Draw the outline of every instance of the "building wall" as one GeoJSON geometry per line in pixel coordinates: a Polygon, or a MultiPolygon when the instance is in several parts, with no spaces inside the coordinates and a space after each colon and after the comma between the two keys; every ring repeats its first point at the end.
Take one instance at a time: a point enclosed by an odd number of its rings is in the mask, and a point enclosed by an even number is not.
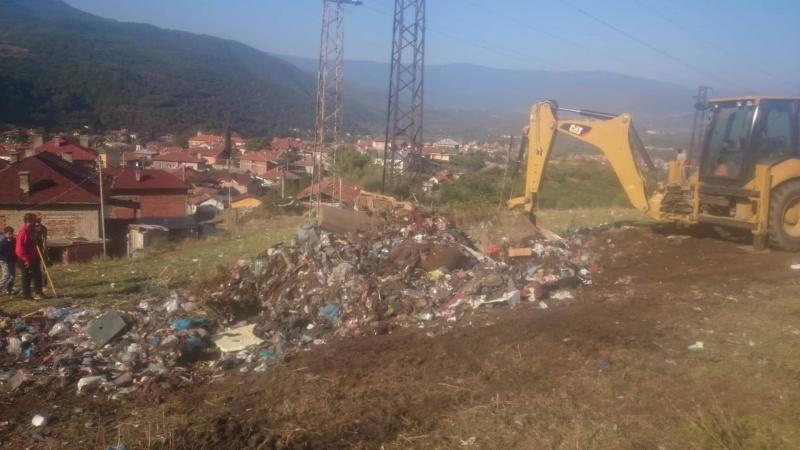
{"type": "MultiPolygon", "coordinates": [[[[132,208],[117,206],[113,206],[107,207],[107,213],[106,218],[108,219],[131,220],[136,219],[137,210],[132,208]]],[[[114,198],[116,199],[135,202],[138,203],[138,196],[115,196],[114,198]]]]}
{"type": "Polygon", "coordinates": [[[204,141],[199,141],[190,139],[189,141],[188,139],[188,147],[191,148],[210,148],[210,144],[204,141]]]}
{"type": "Polygon", "coordinates": [[[52,206],[29,209],[25,206],[6,206],[0,205],[0,227],[11,226],[17,231],[23,226],[23,216],[27,213],[41,214],[43,223],[48,229],[48,239],[69,239],[77,236],[92,240],[100,240],[100,222],[99,205],[61,206],[52,206]]]}
{"type": "Polygon", "coordinates": [[[176,169],[180,167],[180,163],[176,162],[166,161],[153,161],[152,166],[152,167],[156,169],[167,170],[171,170],[176,169]]]}
{"type": "Polygon", "coordinates": [[[115,199],[131,201],[139,203],[139,209],[137,210],[123,207],[113,206],[108,216],[109,219],[132,220],[143,218],[162,217],[183,217],[188,215],[188,196],[183,194],[160,194],[156,195],[114,195],[115,199]]]}
{"type": "Polygon", "coordinates": [[[187,195],[149,195],[139,197],[140,209],[141,213],[140,218],[157,217],[182,217],[187,215],[187,195]]]}
{"type": "MultiPolygon", "coordinates": [[[[230,186],[232,190],[240,194],[244,194],[248,193],[247,185],[246,187],[236,182],[228,181],[220,181],[220,188],[226,189],[230,186]]],[[[224,195],[228,192],[220,190],[224,195]]]]}
{"type": "Polygon", "coordinates": [[[262,175],[268,171],[268,164],[265,162],[258,162],[254,161],[240,160],[240,169],[246,171],[248,170],[257,175],[262,175]]]}
{"type": "Polygon", "coordinates": [[[101,163],[103,168],[106,169],[110,167],[118,167],[121,163],[121,156],[119,152],[105,152],[100,154],[101,163]]]}
{"type": "Polygon", "coordinates": [[[216,164],[216,157],[214,156],[207,156],[199,155],[199,158],[204,160],[206,165],[208,165],[212,166],[216,164]]]}

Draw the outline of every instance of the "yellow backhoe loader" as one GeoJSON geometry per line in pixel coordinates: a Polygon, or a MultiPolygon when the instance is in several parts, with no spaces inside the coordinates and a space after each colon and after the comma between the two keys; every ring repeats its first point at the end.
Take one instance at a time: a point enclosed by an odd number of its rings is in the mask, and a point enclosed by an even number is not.
{"type": "Polygon", "coordinates": [[[587,110],[561,109],[555,101],[541,101],[533,106],[527,129],[528,153],[524,196],[509,200],[509,207],[522,206],[533,216],[543,174],[557,135],[564,135],[592,145],[606,156],[632,205],[643,213],[656,220],[690,225],[702,223],[751,230],[756,247],[763,247],[767,244],[790,251],[800,251],[800,98],[757,97],[715,98],[705,105],[711,111],[711,118],[697,166],[688,167],[681,161],[669,161],[666,180],[659,183],[653,192],[648,196],[646,178],[640,166],[645,165],[652,169],[653,165],[633,126],[631,114],[610,114],[587,110]],[[574,119],[559,118],[559,112],[573,113],[583,117],[574,119]]]}

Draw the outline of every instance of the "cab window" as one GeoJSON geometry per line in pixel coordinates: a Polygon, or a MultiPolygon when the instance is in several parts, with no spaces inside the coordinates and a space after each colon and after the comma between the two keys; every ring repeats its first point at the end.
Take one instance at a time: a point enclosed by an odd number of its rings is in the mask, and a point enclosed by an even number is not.
{"type": "Polygon", "coordinates": [[[707,137],[706,150],[702,167],[702,175],[708,176],[740,179],[746,159],[750,126],[755,108],[750,101],[715,104],[712,113],[712,118],[707,137]]]}
{"type": "Polygon", "coordinates": [[[796,118],[793,109],[793,103],[788,101],[766,101],[760,106],[758,119],[753,131],[751,147],[756,156],[755,161],[759,164],[772,164],[791,157],[795,154],[795,146],[793,128],[793,122],[796,118]]]}

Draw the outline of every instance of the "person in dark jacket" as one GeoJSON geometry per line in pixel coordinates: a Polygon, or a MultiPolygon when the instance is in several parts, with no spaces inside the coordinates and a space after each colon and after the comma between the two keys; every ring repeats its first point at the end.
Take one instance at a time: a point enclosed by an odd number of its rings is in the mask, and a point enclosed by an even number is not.
{"type": "Polygon", "coordinates": [[[16,240],[14,234],[14,229],[11,227],[6,227],[3,231],[3,235],[0,239],[0,293],[4,293],[13,294],[14,284],[16,273],[16,264],[17,260],[16,253],[16,240]]]}
{"type": "Polygon", "coordinates": [[[23,297],[27,299],[41,299],[45,297],[42,291],[42,284],[41,261],[37,247],[38,241],[38,237],[35,230],[36,218],[34,214],[29,213],[24,216],[24,225],[17,235],[16,244],[16,254],[22,273],[22,289],[23,297]],[[34,291],[34,295],[31,295],[31,283],[33,283],[34,291]]]}

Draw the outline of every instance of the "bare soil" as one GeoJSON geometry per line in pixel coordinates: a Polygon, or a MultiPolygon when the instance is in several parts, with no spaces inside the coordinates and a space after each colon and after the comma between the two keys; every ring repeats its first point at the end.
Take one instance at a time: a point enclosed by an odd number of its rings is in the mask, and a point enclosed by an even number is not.
{"type": "Polygon", "coordinates": [[[0,398],[0,427],[0,448],[102,448],[124,442],[128,449],[387,448],[665,448],[800,448],[800,307],[798,274],[789,267],[799,256],[775,251],[755,252],[742,241],[715,237],[673,236],[644,227],[598,232],[585,236],[586,245],[600,255],[607,268],[591,285],[576,290],[574,300],[549,300],[547,310],[529,303],[512,310],[505,307],[486,308],[453,324],[452,329],[408,329],[386,335],[338,340],[284,360],[263,373],[237,373],[183,390],[155,384],[139,397],[111,401],[104,396],[77,396],[71,387],[33,385],[0,398]],[[34,429],[29,422],[36,412],[52,417],[48,426],[34,429]],[[701,351],[688,347],[702,340],[701,351]]]}

